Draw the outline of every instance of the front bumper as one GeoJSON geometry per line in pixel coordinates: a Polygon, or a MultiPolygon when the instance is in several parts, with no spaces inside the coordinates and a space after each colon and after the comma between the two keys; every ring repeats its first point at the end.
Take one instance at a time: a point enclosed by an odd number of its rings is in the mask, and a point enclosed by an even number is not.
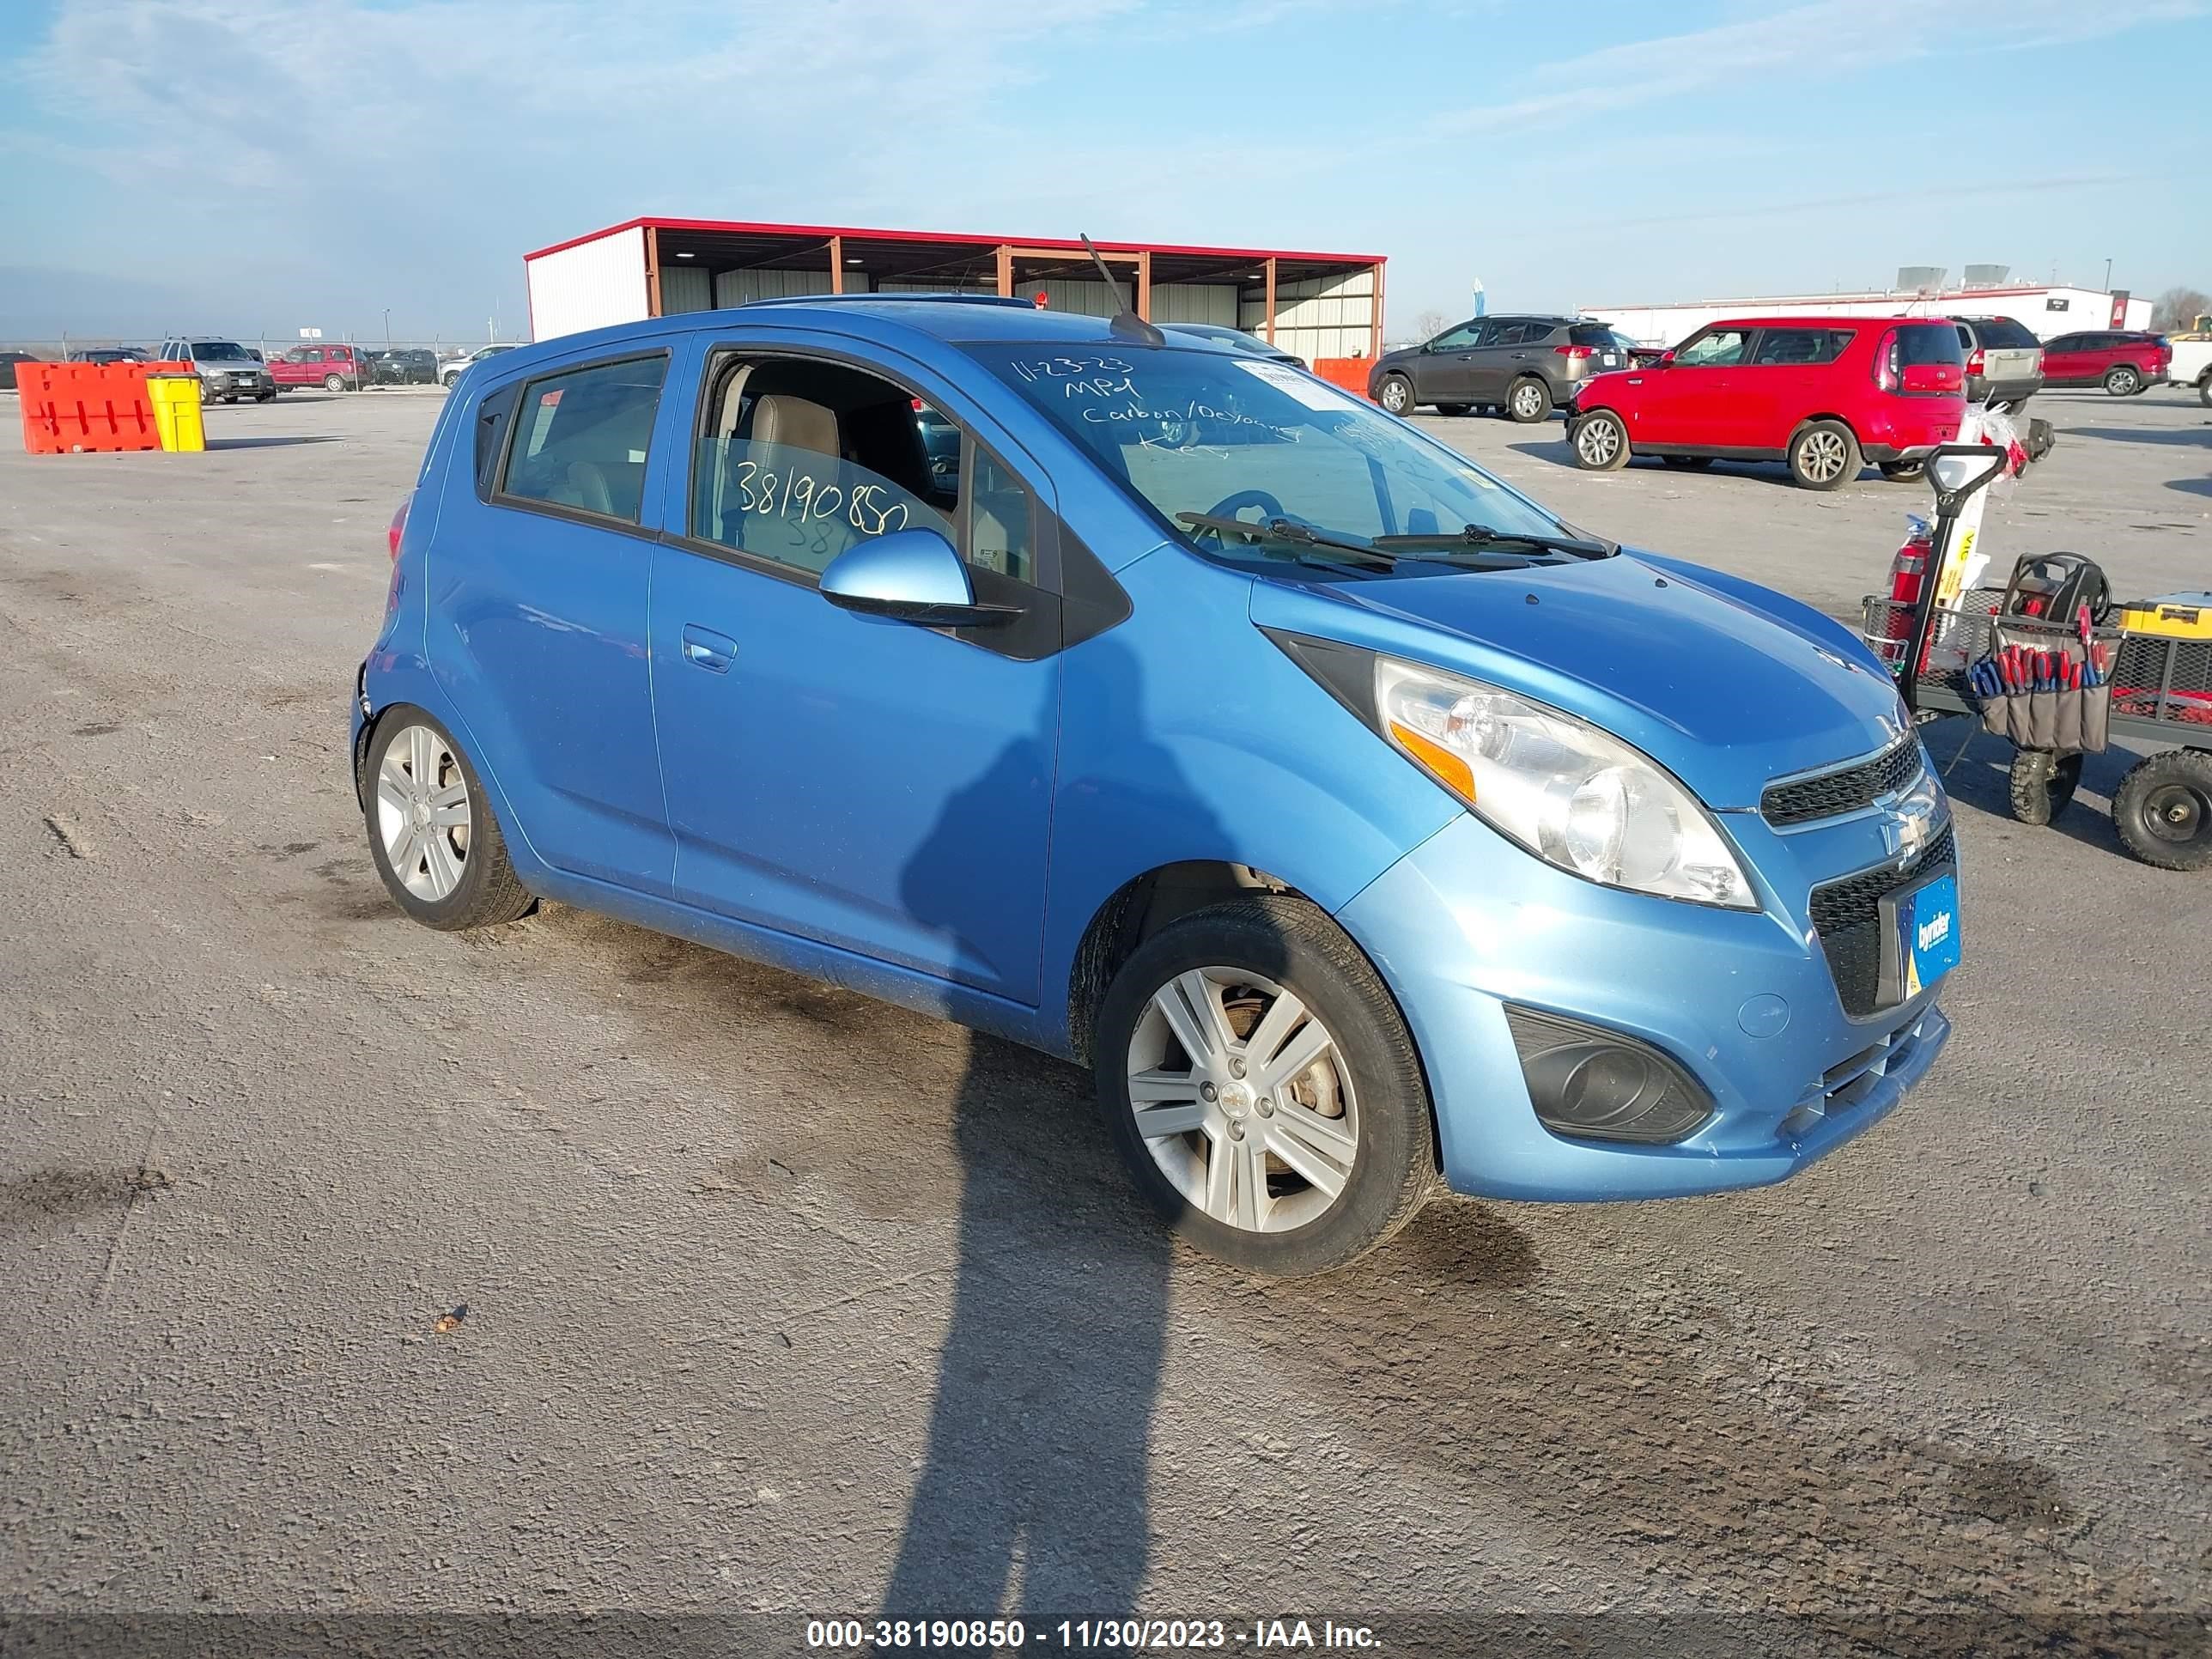
{"type": "Polygon", "coordinates": [[[1951,1027],[1935,1004],[1942,985],[1861,1020],[1847,1017],[1808,908],[1812,885],[1893,861],[1874,815],[1778,833],[1752,813],[1723,817],[1767,907],[1753,913],[1676,902],[1585,883],[1514,848],[1470,816],[1457,819],[1364,889],[1339,915],[1389,981],[1420,1051],[1436,1110],[1447,1184],[1462,1194],[1540,1200],[1623,1200],[1705,1194],[1783,1181],[1893,1111],[1942,1051],[1951,1027]],[[1547,1131],[1534,1114],[1504,1011],[1508,1003],[1607,1027],[1664,1050],[1712,1097],[1714,1113],[1686,1140],[1665,1146],[1567,1139],[1547,1131]]]}

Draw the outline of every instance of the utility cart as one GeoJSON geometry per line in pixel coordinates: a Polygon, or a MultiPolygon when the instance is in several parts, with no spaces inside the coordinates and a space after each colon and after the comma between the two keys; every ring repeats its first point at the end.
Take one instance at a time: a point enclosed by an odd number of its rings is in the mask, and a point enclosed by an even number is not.
{"type": "Polygon", "coordinates": [[[2005,587],[1960,586],[1961,539],[1971,547],[1975,528],[1960,529],[1970,501],[2003,471],[1996,449],[1948,445],[1929,459],[1927,471],[1936,497],[1936,520],[1924,541],[1901,549],[1889,594],[1865,599],[1863,636],[1894,673],[1905,704],[1919,720],[1966,714],[2014,744],[2008,780],[2011,812],[2022,823],[2046,825],[2073,798],[2085,755],[2116,741],[2143,753],[2114,793],[2113,816],[2120,838],[2135,857],[2167,870],[2212,869],[2212,594],[2132,605],[2110,603],[2101,572],[2089,561],[2068,554],[2022,557],[2005,587]]]}

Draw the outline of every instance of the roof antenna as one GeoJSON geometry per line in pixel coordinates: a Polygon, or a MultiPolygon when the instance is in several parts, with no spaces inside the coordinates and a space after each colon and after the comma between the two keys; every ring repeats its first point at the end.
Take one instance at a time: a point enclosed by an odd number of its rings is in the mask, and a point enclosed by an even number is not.
{"type": "Polygon", "coordinates": [[[1113,276],[1087,234],[1080,234],[1081,242],[1099,275],[1115,300],[1117,309],[1109,326],[1114,335],[1152,346],[1164,346],[1168,343],[1162,331],[1139,316],[1124,298],[1118,281],[1113,276]]]}

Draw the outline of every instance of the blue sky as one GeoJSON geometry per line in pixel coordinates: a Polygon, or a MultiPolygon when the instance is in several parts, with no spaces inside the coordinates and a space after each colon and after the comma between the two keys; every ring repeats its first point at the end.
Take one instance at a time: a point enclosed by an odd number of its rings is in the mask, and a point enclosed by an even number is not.
{"type": "Polygon", "coordinates": [[[2212,0],[1785,0],[1781,4],[1283,0],[0,0],[0,339],[182,328],[290,337],[302,325],[404,337],[481,337],[493,313],[510,337],[523,319],[521,252],[637,213],[1278,246],[1388,254],[1392,334],[1426,310],[1462,316],[1477,276],[1498,307],[1551,307],[1883,284],[1900,264],[2009,263],[2019,274],[2130,287],[2212,286],[2212,122],[2202,94],[2212,52],[2212,0]]]}

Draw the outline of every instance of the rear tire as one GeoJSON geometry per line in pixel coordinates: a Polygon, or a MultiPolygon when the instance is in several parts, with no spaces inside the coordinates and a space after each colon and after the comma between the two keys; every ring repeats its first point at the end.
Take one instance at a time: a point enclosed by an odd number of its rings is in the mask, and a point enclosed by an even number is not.
{"type": "Polygon", "coordinates": [[[2143,379],[2137,370],[2125,364],[2116,366],[2107,371],[2103,379],[2103,386],[2108,395],[2118,397],[2132,396],[2143,388],[2143,379]]]}
{"type": "Polygon", "coordinates": [[[2149,865],[2172,871],[2197,871],[2212,868],[2212,751],[2181,749],[2143,758],[2126,774],[2114,796],[2112,815],[2121,839],[2131,854],[2149,865]]]}
{"type": "Polygon", "coordinates": [[[2060,756],[2049,751],[2020,749],[2014,750],[2008,774],[2008,792],[2011,816],[2021,823],[2039,827],[2049,825],[2071,801],[2078,787],[2083,758],[2080,752],[2060,756]]]}
{"type": "Polygon", "coordinates": [[[1881,475],[1886,480],[1900,482],[1917,480],[1922,477],[1924,470],[1924,463],[1919,460],[1894,460],[1877,463],[1881,475]]]}
{"type": "Polygon", "coordinates": [[[337,392],[343,391],[346,384],[342,376],[331,373],[324,378],[322,384],[325,392],[337,392]]]}
{"type": "Polygon", "coordinates": [[[1394,373],[1385,376],[1377,390],[1376,401],[1386,411],[1400,416],[1410,416],[1414,408],[1414,388],[1411,380],[1402,374],[1394,373]]]}
{"type": "Polygon", "coordinates": [[[1619,469],[1626,465],[1631,453],[1627,433],[1620,417],[1609,410],[1595,410],[1578,415],[1569,427],[1569,441],[1577,465],[1584,470],[1601,471],[1619,469]]]}
{"type": "Polygon", "coordinates": [[[458,744],[435,719],[420,708],[397,703],[382,715],[367,750],[362,777],[365,822],[374,863],[392,898],[412,920],[440,931],[458,932],[518,920],[537,902],[514,872],[483,782],[458,744]]]}
{"type": "Polygon", "coordinates": [[[2207,407],[2212,407],[2212,373],[2209,373],[2198,380],[2197,388],[2201,403],[2207,407]]]}
{"type": "Polygon", "coordinates": [[[1855,438],[1848,428],[1836,421],[1815,421],[1804,427],[1791,439],[1787,456],[1792,480],[1801,488],[1820,491],[1832,491],[1856,478],[1862,468],[1862,458],[1855,438]]]}
{"type": "Polygon", "coordinates": [[[1548,418],[1555,406],[1549,387],[1539,376],[1525,376],[1515,383],[1510,390],[1506,408],[1510,418],[1516,423],[1526,424],[1538,423],[1548,418]]]}
{"type": "Polygon", "coordinates": [[[1138,1187],[1175,1229],[1199,1248],[1250,1272],[1287,1278],[1339,1268],[1387,1241],[1413,1217],[1437,1182],[1429,1100],[1417,1052],[1393,1000],[1369,961],[1326,915],[1302,899],[1269,895],[1212,905],[1180,918],[1144,944],[1117,974],[1102,1005],[1092,1048],[1100,1106],[1138,1187]],[[1312,1042],[1320,1045],[1308,1063],[1298,1066],[1292,1052],[1312,1042]],[[1281,1055],[1294,1070],[1277,1077],[1267,1061],[1281,1055]],[[1179,1032],[1215,1048],[1195,1053],[1179,1032]],[[1134,1078],[1146,1080],[1143,1101],[1133,1100],[1134,1078]],[[1273,1015],[1286,998],[1293,1000],[1286,1018],[1273,1015]]]}

